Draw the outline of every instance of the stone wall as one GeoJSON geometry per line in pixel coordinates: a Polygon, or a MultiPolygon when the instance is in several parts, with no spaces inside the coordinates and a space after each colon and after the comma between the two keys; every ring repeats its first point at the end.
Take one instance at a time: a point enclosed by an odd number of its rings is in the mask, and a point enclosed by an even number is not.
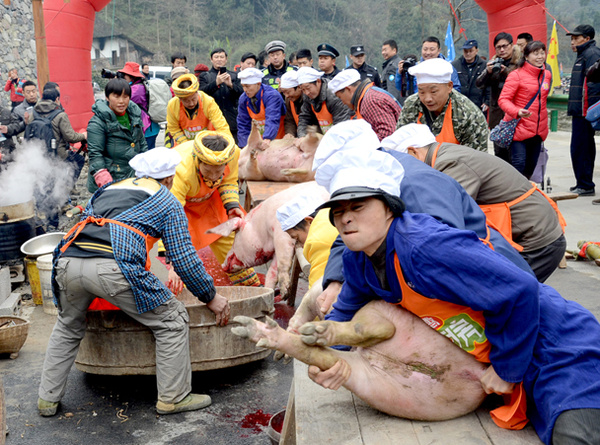
{"type": "Polygon", "coordinates": [[[0,0],[0,84],[2,88],[0,92],[0,104],[10,107],[10,92],[5,92],[3,88],[8,78],[8,71],[13,67],[18,69],[19,78],[24,77],[29,80],[37,81],[36,54],[34,28],[31,0],[10,0],[10,5],[5,5],[4,0],[0,0]]]}

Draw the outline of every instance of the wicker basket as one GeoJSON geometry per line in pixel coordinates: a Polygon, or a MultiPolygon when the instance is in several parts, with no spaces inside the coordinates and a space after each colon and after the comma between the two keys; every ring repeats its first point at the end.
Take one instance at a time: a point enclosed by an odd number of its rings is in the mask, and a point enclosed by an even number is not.
{"type": "Polygon", "coordinates": [[[13,321],[17,324],[14,326],[7,326],[0,328],[0,354],[5,353],[17,354],[25,342],[27,337],[30,322],[22,317],[12,316],[0,316],[0,326],[7,322],[13,321]]]}

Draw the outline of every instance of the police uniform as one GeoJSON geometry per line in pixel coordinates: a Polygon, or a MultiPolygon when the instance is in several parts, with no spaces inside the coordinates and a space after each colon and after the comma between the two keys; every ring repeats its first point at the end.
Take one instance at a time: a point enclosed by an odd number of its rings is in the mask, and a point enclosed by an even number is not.
{"type": "MultiPolygon", "coordinates": [[[[335,59],[339,57],[339,53],[336,48],[326,43],[322,43],[317,47],[317,51],[319,56],[323,55],[325,56],[329,56],[335,59]]],[[[326,80],[330,80],[334,78],[340,71],[335,65],[333,71],[330,73],[323,73],[322,79],[326,80]]]]}
{"type": "MultiPolygon", "coordinates": [[[[360,74],[363,81],[367,79],[374,83],[376,87],[381,87],[381,80],[377,68],[370,65],[369,66],[366,62],[358,68],[351,66],[345,69],[356,69],[360,74]]],[[[354,56],[365,54],[364,45],[356,45],[351,47],[351,55],[354,56]]]]}

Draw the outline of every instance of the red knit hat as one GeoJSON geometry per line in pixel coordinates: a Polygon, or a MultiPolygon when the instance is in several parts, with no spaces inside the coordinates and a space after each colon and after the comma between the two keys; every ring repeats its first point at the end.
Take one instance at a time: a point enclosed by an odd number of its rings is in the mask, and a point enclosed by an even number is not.
{"type": "Polygon", "coordinates": [[[138,63],[132,62],[126,62],[126,63],[123,69],[117,71],[126,74],[127,74],[133,77],[144,77],[144,76],[140,71],[140,67],[138,63]]]}
{"type": "Polygon", "coordinates": [[[196,73],[205,71],[209,71],[209,69],[207,65],[199,63],[199,65],[198,63],[194,69],[195,74],[196,73]]]}

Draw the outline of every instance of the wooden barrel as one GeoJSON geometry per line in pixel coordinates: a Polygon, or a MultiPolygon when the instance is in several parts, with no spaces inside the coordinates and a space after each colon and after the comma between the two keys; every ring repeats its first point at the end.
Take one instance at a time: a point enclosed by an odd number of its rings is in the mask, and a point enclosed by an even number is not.
{"type": "MultiPolygon", "coordinates": [[[[155,374],[155,342],[151,330],[145,327],[120,311],[89,311],[87,329],[76,359],[76,366],[79,370],[93,374],[114,375],[148,375],[155,374]]],[[[178,297],[185,305],[190,317],[190,346],[192,370],[197,371],[225,368],[259,360],[267,357],[271,351],[263,348],[257,348],[255,344],[232,334],[231,327],[237,324],[231,321],[226,327],[216,326],[214,313],[185,289],[178,297]]],[[[272,315],[274,311],[274,296],[271,288],[232,287],[217,287],[217,292],[229,299],[231,310],[230,320],[240,314],[263,321],[267,315],[272,315]]]]}

